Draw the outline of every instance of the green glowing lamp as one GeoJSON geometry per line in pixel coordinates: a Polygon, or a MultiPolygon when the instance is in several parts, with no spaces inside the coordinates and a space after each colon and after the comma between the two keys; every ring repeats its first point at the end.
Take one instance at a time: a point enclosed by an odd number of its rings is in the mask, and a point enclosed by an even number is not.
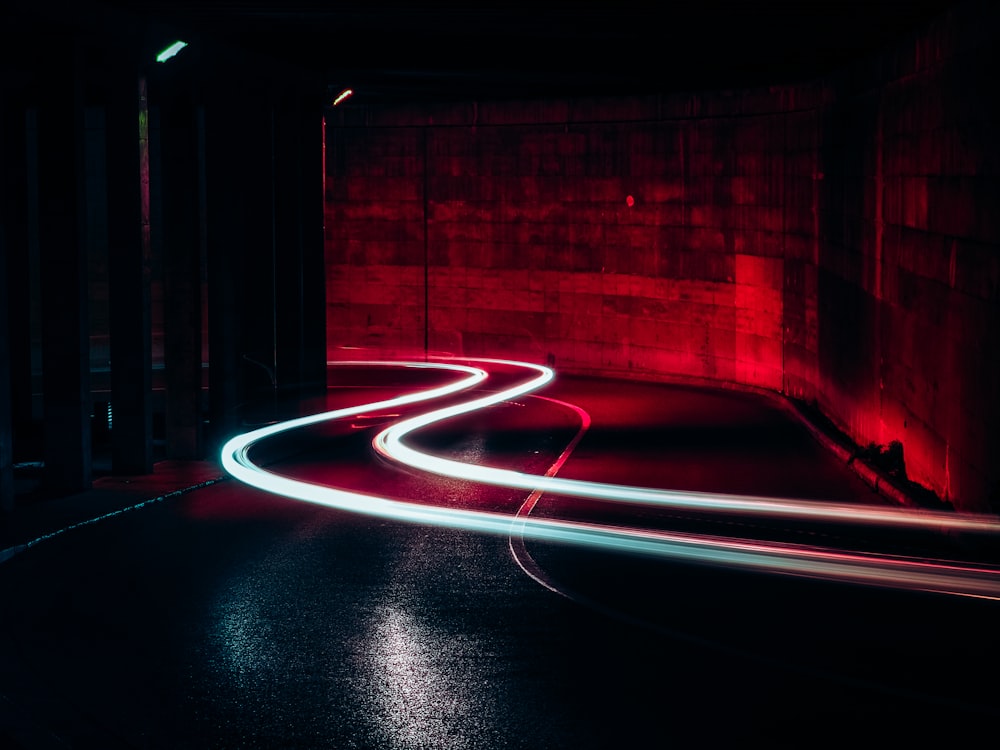
{"type": "Polygon", "coordinates": [[[162,63],[178,54],[180,50],[187,46],[187,43],[182,41],[176,41],[156,55],[156,61],[162,63]]]}

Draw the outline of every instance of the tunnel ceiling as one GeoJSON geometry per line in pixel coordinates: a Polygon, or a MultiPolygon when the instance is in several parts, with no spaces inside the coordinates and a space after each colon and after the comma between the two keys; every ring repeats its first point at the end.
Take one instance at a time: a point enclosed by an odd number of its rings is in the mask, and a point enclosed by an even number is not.
{"type": "Polygon", "coordinates": [[[86,3],[51,0],[42,4],[18,2],[30,14],[119,16],[164,26],[203,40],[217,40],[322,74],[331,89],[352,87],[358,101],[373,101],[635,94],[727,88],[788,83],[814,78],[876,50],[954,4],[954,0],[703,0],[695,3],[639,2],[635,0],[519,3],[366,1],[344,2],[151,0],[90,0],[86,3]]]}

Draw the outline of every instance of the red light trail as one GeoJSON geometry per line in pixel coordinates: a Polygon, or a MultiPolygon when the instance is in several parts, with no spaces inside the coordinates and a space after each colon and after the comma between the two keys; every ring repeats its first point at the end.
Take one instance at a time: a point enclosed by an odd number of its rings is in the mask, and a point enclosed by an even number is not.
{"type": "Polygon", "coordinates": [[[317,414],[265,427],[233,438],[222,449],[222,463],[228,473],[247,484],[283,496],[334,508],[403,521],[541,540],[568,542],[592,547],[652,555],[684,561],[870,585],[994,599],[1000,599],[1000,570],[993,567],[810,547],[759,540],[749,540],[530,517],[530,508],[517,515],[426,505],[298,480],[271,472],[251,462],[249,451],[255,443],[285,431],[389,408],[440,399],[469,389],[487,380],[489,365],[523,369],[527,377],[513,386],[400,420],[375,436],[372,446],[383,458],[441,476],[526,490],[536,496],[542,492],[612,502],[821,522],[855,523],[903,528],[948,530],[1000,534],[1000,519],[990,516],[922,511],[777,498],[660,489],[556,478],[554,466],[545,476],[464,463],[418,451],[403,440],[417,430],[531,393],[549,383],[556,375],[550,368],[535,364],[477,358],[466,363],[371,361],[334,364],[428,368],[454,372],[463,376],[448,384],[394,398],[317,414]]]}

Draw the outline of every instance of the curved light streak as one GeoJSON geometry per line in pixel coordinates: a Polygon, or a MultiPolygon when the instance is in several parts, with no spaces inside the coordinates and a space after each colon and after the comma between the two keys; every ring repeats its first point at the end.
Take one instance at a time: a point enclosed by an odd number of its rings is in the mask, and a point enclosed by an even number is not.
{"type": "Polygon", "coordinates": [[[454,364],[443,364],[424,362],[392,362],[359,360],[329,363],[350,366],[382,366],[391,365],[404,368],[445,370],[466,374],[463,378],[445,385],[388,399],[315,414],[273,424],[233,437],[224,444],[221,450],[221,464],[229,474],[249,485],[268,490],[274,474],[265,471],[251,461],[248,454],[252,446],[261,440],[279,433],[328,421],[366,414],[375,410],[398,407],[444,397],[475,386],[488,378],[488,373],[484,369],[454,364]]]}
{"type": "MultiPolygon", "coordinates": [[[[509,535],[508,544],[513,559],[526,575],[554,593],[579,600],[549,581],[548,577],[530,554],[525,543],[525,538],[516,524],[509,535]]],[[[588,412],[577,405],[540,396],[535,396],[575,412],[581,423],[577,432],[546,472],[546,476],[555,475],[568,459],[590,427],[592,421],[588,412]]],[[[528,495],[515,514],[515,518],[520,519],[527,518],[543,493],[538,489],[528,495]]]]}
{"type": "MultiPolygon", "coordinates": [[[[539,475],[483,465],[466,463],[420,451],[406,444],[402,438],[417,430],[454,417],[491,406],[535,389],[531,384],[551,380],[539,377],[524,386],[418,415],[395,423],[374,437],[373,446],[380,455],[411,467],[438,475],[510,488],[625,503],[665,506],[685,510],[717,512],[737,512],[752,515],[854,523],[867,523],[905,527],[1000,533],[1000,519],[992,516],[864,506],[853,504],[775,498],[759,496],[662,489],[560,478],[553,475],[539,475]]],[[[518,363],[536,370],[549,369],[536,365],[518,363]]]]}
{"type": "MultiPolygon", "coordinates": [[[[359,364],[428,367],[466,373],[466,377],[448,385],[387,400],[318,414],[262,428],[231,439],[223,448],[222,464],[231,475],[252,486],[309,503],[401,521],[498,534],[516,533],[537,540],[567,542],[587,546],[760,571],[1000,600],[1000,571],[992,568],[929,562],[914,559],[832,551],[793,545],[703,536],[431,506],[305,482],[267,471],[249,461],[248,452],[253,443],[279,432],[370,411],[439,398],[479,384],[488,376],[482,369],[454,364],[405,362],[353,362],[359,364]]],[[[418,452],[400,442],[403,436],[422,427],[523,395],[553,380],[552,369],[538,365],[502,360],[474,360],[478,362],[527,368],[535,376],[510,388],[407,419],[379,433],[373,442],[380,455],[440,474],[515,487],[619,501],[652,502],[702,510],[725,509],[798,517],[854,520],[860,512],[871,520],[907,525],[945,527],[953,520],[945,514],[907,514],[827,503],[813,510],[812,503],[705,493],[663,491],[628,486],[566,480],[456,462],[418,452]]],[[[997,526],[980,519],[963,528],[996,530],[997,526]]]]}

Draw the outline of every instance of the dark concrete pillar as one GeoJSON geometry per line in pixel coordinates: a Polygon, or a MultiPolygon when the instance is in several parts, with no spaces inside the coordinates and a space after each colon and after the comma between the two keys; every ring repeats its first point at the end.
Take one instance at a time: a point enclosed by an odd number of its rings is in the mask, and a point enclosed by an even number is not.
{"type": "Polygon", "coordinates": [[[202,372],[202,255],[201,218],[203,214],[199,173],[199,161],[202,121],[190,95],[176,94],[160,98],[160,139],[162,186],[165,366],[166,390],[165,423],[166,454],[168,458],[193,459],[202,456],[202,421],[201,398],[202,372]]]}
{"type": "Polygon", "coordinates": [[[30,288],[28,270],[27,209],[27,176],[25,106],[20,97],[6,87],[0,93],[0,216],[0,511],[13,509],[14,501],[13,468],[16,450],[15,441],[19,431],[28,431],[31,419],[30,314],[30,288]]]}
{"type": "Polygon", "coordinates": [[[43,368],[45,484],[52,491],[65,494],[91,487],[91,458],[87,268],[85,237],[84,148],[83,61],[78,38],[53,32],[50,40],[48,65],[38,76],[37,119],[37,177],[39,216],[38,229],[42,307],[42,364],[43,368]]]}
{"type": "Polygon", "coordinates": [[[228,74],[220,64],[217,81],[206,94],[206,197],[210,380],[210,415],[213,448],[237,431],[281,416],[286,395],[295,403],[306,389],[325,388],[325,326],[324,291],[321,96],[305,97],[301,86],[282,81],[255,80],[242,68],[228,74]]]}
{"type": "MultiPolygon", "coordinates": [[[[8,244],[6,234],[6,222],[8,217],[4,215],[0,220],[0,513],[11,510],[14,503],[13,464],[13,426],[11,392],[11,371],[9,311],[9,303],[11,299],[7,268],[8,244]]],[[[0,206],[6,205],[7,187],[4,181],[0,181],[0,206]]],[[[6,117],[0,120],[0,143],[3,143],[6,133],[6,117]]],[[[0,174],[5,169],[7,160],[5,153],[0,153],[0,174]]]]}
{"type": "Polygon", "coordinates": [[[26,105],[22,98],[11,95],[4,97],[0,142],[2,149],[0,177],[3,181],[2,218],[4,251],[7,261],[7,296],[9,324],[7,340],[10,360],[11,418],[12,422],[14,461],[20,455],[35,455],[30,437],[33,433],[31,343],[31,287],[29,266],[27,148],[26,105]]]}
{"type": "Polygon", "coordinates": [[[239,249],[242,276],[241,289],[243,300],[239,313],[242,381],[242,401],[248,407],[244,409],[244,420],[252,424],[277,418],[277,346],[276,267],[283,261],[277,243],[276,205],[280,187],[274,178],[277,155],[274,134],[274,111],[268,94],[262,93],[256,105],[245,110],[246,118],[240,125],[241,142],[239,166],[233,177],[238,180],[244,194],[243,235],[239,249]]]}
{"type": "Polygon", "coordinates": [[[206,215],[209,336],[209,374],[211,449],[216,449],[235,429],[238,422],[237,410],[240,402],[240,382],[238,316],[240,267],[234,235],[238,236],[241,210],[239,192],[233,193],[229,175],[238,159],[238,150],[231,142],[232,115],[223,111],[217,101],[206,108],[206,215]]]}
{"type": "Polygon", "coordinates": [[[109,86],[107,117],[109,286],[111,361],[111,400],[113,412],[112,447],[112,468],[115,473],[142,474],[153,471],[152,428],[151,336],[150,290],[151,256],[149,213],[148,112],[145,81],[135,68],[125,62],[115,74],[113,85],[109,86]]]}
{"type": "Polygon", "coordinates": [[[303,331],[302,380],[304,395],[325,394],[327,381],[326,289],[324,219],[325,200],[324,191],[324,140],[323,117],[321,108],[323,92],[307,90],[300,119],[300,167],[299,180],[302,212],[300,220],[302,235],[302,287],[303,309],[301,326],[303,331]]]}
{"type": "Polygon", "coordinates": [[[277,378],[282,393],[294,399],[315,396],[322,392],[326,385],[325,288],[323,257],[322,132],[321,97],[305,94],[285,101],[275,114],[275,181],[276,185],[275,230],[278,262],[275,269],[277,356],[277,378]]]}
{"type": "Polygon", "coordinates": [[[13,468],[13,428],[10,377],[9,319],[7,302],[8,298],[8,281],[6,257],[6,244],[0,234],[0,352],[0,512],[12,510],[14,501],[13,468]]]}
{"type": "Polygon", "coordinates": [[[266,104],[259,101],[260,92],[244,92],[237,87],[242,75],[235,74],[212,88],[205,108],[205,140],[209,356],[211,451],[220,446],[224,440],[244,428],[247,407],[267,396],[271,386],[273,346],[272,259],[272,196],[270,178],[270,120],[266,104]]]}

